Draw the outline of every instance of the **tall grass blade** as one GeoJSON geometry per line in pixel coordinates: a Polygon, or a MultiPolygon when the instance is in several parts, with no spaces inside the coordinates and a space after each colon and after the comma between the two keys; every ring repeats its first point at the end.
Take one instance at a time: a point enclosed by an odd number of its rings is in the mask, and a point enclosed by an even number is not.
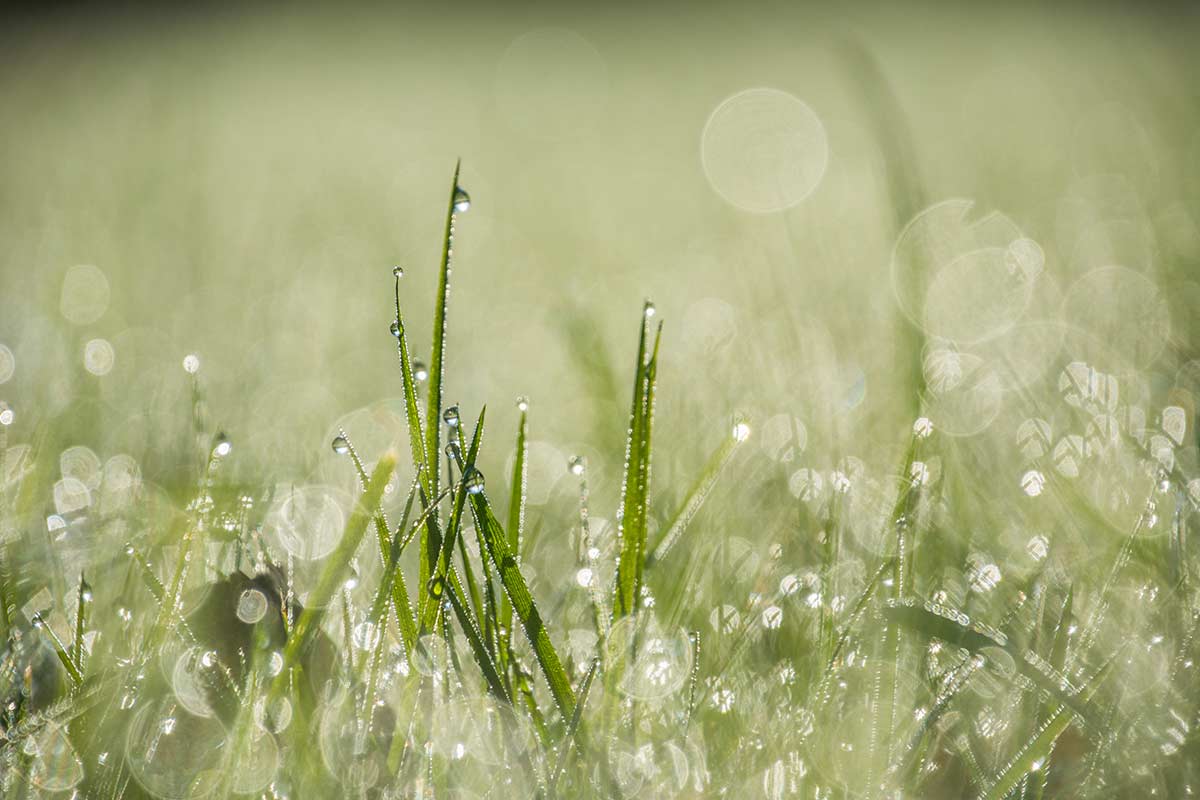
{"type": "MultiPolygon", "coordinates": [[[[528,412],[523,402],[518,425],[514,462],[512,471],[507,531],[509,550],[519,561],[523,534],[527,489],[527,454],[528,412]]],[[[506,595],[502,595],[498,619],[500,627],[505,631],[511,631],[512,621],[512,606],[506,595]]],[[[507,656],[502,645],[501,652],[504,660],[507,656]]]]}
{"type": "Polygon", "coordinates": [[[645,556],[650,478],[651,439],[655,380],[658,348],[661,336],[661,322],[657,327],[652,350],[647,349],[650,322],[654,307],[648,301],[643,309],[631,408],[621,505],[618,514],[618,538],[621,546],[618,562],[613,611],[614,620],[636,611],[641,590],[645,556]]]}
{"type": "MultiPolygon", "coordinates": [[[[456,217],[455,205],[461,161],[455,167],[448,200],[442,253],[434,314],[426,409],[425,448],[427,463],[428,496],[437,495],[440,480],[441,436],[441,420],[445,374],[447,316],[450,288],[450,278],[456,217]]],[[[429,561],[430,574],[436,569],[440,541],[433,541],[438,538],[439,521],[436,509],[429,522],[429,541],[422,550],[429,561]]]]}

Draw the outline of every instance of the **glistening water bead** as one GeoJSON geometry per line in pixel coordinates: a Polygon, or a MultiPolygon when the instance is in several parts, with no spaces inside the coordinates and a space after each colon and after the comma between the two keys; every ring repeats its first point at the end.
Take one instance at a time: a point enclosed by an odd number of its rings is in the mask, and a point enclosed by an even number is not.
{"type": "Polygon", "coordinates": [[[455,213],[462,213],[470,209],[471,202],[469,194],[460,186],[456,186],[454,191],[453,208],[455,213]]]}
{"type": "Polygon", "coordinates": [[[398,320],[393,320],[389,328],[390,332],[393,337],[399,338],[401,334],[401,329],[398,320]]]}
{"type": "Polygon", "coordinates": [[[404,275],[404,269],[398,265],[393,267],[392,272],[394,278],[402,278],[404,275]]]}
{"type": "Polygon", "coordinates": [[[468,492],[472,494],[479,494],[484,490],[485,482],[482,472],[475,468],[471,468],[463,479],[468,492]]]}
{"type": "Polygon", "coordinates": [[[446,425],[452,428],[454,428],[458,426],[460,419],[459,409],[457,405],[453,405],[447,408],[446,408],[443,414],[443,419],[446,425]]]}
{"type": "Polygon", "coordinates": [[[226,457],[231,451],[232,445],[225,433],[219,433],[214,441],[213,454],[216,457],[226,457]]]}
{"type": "Polygon", "coordinates": [[[412,370],[414,379],[418,382],[424,382],[428,377],[428,369],[424,362],[418,359],[414,359],[412,362],[412,370]]]}
{"type": "Polygon", "coordinates": [[[338,434],[332,441],[331,445],[334,452],[339,455],[347,455],[350,451],[350,446],[348,441],[345,436],[338,434]]]}

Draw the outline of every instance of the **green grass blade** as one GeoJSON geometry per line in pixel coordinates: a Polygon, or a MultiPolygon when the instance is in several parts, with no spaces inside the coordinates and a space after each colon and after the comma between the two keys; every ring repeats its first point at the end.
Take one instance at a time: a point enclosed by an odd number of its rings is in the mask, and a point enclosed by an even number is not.
{"type": "MultiPolygon", "coordinates": [[[[527,449],[528,415],[527,407],[522,404],[518,426],[514,462],[511,478],[511,489],[507,527],[509,551],[519,559],[521,550],[527,492],[527,449]]],[[[512,619],[512,608],[507,596],[503,594],[498,618],[499,624],[505,631],[511,631],[512,619]]],[[[502,658],[507,656],[501,646],[502,658]]]]}
{"type": "Polygon", "coordinates": [[[623,480],[621,505],[618,514],[618,538],[621,543],[617,571],[613,612],[614,620],[636,611],[642,584],[645,555],[650,478],[651,435],[657,355],[661,332],[661,322],[657,329],[652,350],[646,350],[653,306],[647,302],[642,315],[627,444],[627,455],[623,480]]]}
{"type": "Polygon", "coordinates": [[[562,741],[559,746],[558,757],[549,781],[549,787],[553,793],[557,793],[557,787],[562,774],[565,768],[567,759],[573,747],[576,734],[580,726],[583,711],[590,693],[594,678],[600,664],[600,658],[594,658],[581,684],[575,709],[570,719],[562,741]]]}
{"type": "MultiPolygon", "coordinates": [[[[373,520],[381,558],[386,573],[380,587],[390,592],[399,630],[406,650],[411,650],[417,635],[416,624],[402,572],[395,566],[394,560],[399,558],[399,552],[393,559],[392,550],[399,542],[392,542],[387,519],[381,509],[377,508],[373,520]]],[[[345,431],[339,429],[339,433],[346,443],[360,482],[360,487],[366,489],[369,479],[363,463],[345,431]]],[[[420,478],[421,468],[418,467],[414,482],[407,499],[398,532],[406,527],[420,478]]],[[[374,620],[377,624],[382,620],[374,620]]]]}
{"type": "MultiPolygon", "coordinates": [[[[980,795],[980,800],[1004,800],[1036,766],[1040,767],[1051,754],[1059,736],[1065,731],[1074,717],[1073,709],[1061,704],[1055,711],[1038,729],[1034,736],[1020,748],[987,790],[980,795]]],[[[1082,702],[1089,700],[1107,674],[1113,661],[1109,660],[1079,693],[1082,702]]]]}
{"type": "Polygon", "coordinates": [[[40,612],[34,615],[33,621],[38,629],[47,635],[58,658],[66,670],[73,683],[77,686],[82,683],[83,677],[76,665],[72,660],[64,644],[40,612]]]}
{"type": "Polygon", "coordinates": [[[81,571],[78,596],[75,637],[72,647],[71,656],[81,674],[83,673],[85,653],[83,639],[86,632],[88,614],[92,603],[92,588],[81,571]]]}
{"type": "Polygon", "coordinates": [[[319,619],[338,586],[342,583],[369,524],[373,518],[395,466],[395,455],[389,452],[380,458],[347,523],[339,543],[327,557],[317,584],[310,594],[310,599],[298,621],[284,651],[284,664],[272,686],[270,697],[272,701],[281,696],[286,687],[287,676],[319,626],[319,619]]]}
{"type": "MultiPolygon", "coordinates": [[[[447,320],[447,312],[450,289],[450,277],[456,216],[455,204],[461,163],[456,164],[450,188],[433,324],[428,393],[426,406],[425,451],[429,467],[427,474],[429,483],[427,492],[430,497],[437,495],[440,479],[441,435],[441,419],[444,387],[447,320]]],[[[424,548],[431,573],[435,569],[439,548],[433,545],[441,543],[432,541],[424,548]]],[[[439,526],[436,510],[430,521],[431,539],[439,526]]]]}
{"type": "Polygon", "coordinates": [[[478,626],[472,618],[461,594],[460,581],[452,570],[453,580],[444,581],[445,595],[452,607],[488,686],[489,690],[498,699],[511,704],[511,699],[495,663],[490,654],[478,626]]]}
{"type": "Polygon", "coordinates": [[[737,448],[745,439],[732,434],[723,440],[711,455],[704,470],[693,485],[681,507],[656,544],[647,560],[647,567],[661,561],[677,542],[702,506],[737,448]]]}
{"type": "Polygon", "coordinates": [[[574,711],[576,702],[570,683],[515,558],[508,550],[507,539],[488,502],[484,492],[469,495],[476,526],[494,565],[499,579],[527,635],[556,704],[565,719],[570,719],[574,711]]]}

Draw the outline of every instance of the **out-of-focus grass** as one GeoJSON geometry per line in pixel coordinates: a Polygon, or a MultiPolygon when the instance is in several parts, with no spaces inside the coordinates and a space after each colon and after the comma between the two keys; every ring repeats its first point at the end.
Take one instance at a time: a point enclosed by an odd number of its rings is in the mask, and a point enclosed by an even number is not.
{"type": "Polygon", "coordinates": [[[603,15],[564,16],[600,57],[562,61],[563,74],[587,77],[542,111],[553,82],[520,84],[510,53],[527,25],[481,13],[455,26],[455,50],[436,36],[441,20],[413,15],[398,49],[395,19],[296,11],[291,27],[215,16],[201,28],[26,28],[5,55],[0,157],[0,338],[17,363],[0,392],[16,416],[0,428],[3,796],[277,796],[528,795],[922,797],[1182,796],[1195,781],[1197,439],[1195,132],[1186,18],[1110,10],[1062,19],[1025,9],[964,18],[930,8],[851,14],[857,45],[840,48],[846,23],[791,10],[757,20],[732,14],[646,16],[637,32],[603,15]],[[707,183],[694,152],[706,114],[731,91],[778,85],[810,102],[827,128],[830,164],[814,194],[789,210],[754,216],[725,205],[707,183]],[[472,207],[452,245],[445,177],[453,151],[465,153],[472,207]],[[634,356],[629,299],[651,293],[666,324],[661,353],[643,314],[634,356]],[[103,376],[85,371],[82,355],[92,340],[110,342],[116,360],[103,376]],[[488,437],[465,422],[490,399],[488,437]],[[396,262],[394,338],[385,272],[396,262]],[[730,18],[756,35],[730,42],[730,18]],[[222,428],[233,450],[213,455],[222,428]]]}

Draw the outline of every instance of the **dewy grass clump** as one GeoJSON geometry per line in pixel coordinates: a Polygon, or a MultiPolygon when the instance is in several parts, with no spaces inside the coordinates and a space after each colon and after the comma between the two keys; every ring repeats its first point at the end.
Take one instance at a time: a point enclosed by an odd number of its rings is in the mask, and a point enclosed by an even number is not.
{"type": "MultiPolygon", "coordinates": [[[[759,551],[739,537],[698,536],[691,528],[722,474],[739,470],[738,449],[753,438],[751,421],[732,416],[708,461],[668,492],[653,481],[656,388],[662,324],[648,301],[640,318],[616,524],[592,516],[587,459],[564,464],[580,492],[552,547],[552,572],[527,560],[532,529],[527,496],[529,402],[521,398],[511,473],[485,476],[480,467],[487,413],[445,403],[450,276],[458,217],[471,205],[456,173],[449,192],[429,365],[417,361],[401,307],[403,270],[394,269],[396,339],[408,449],[363,461],[350,428],[323,444],[356,472],[359,494],[348,505],[323,486],[256,486],[229,474],[239,443],[194,423],[202,449],[185,505],[139,479],[136,464],[114,459],[92,473],[96,503],[74,503],[39,431],[28,445],[10,445],[15,416],[0,416],[3,650],[0,666],[2,796],[155,797],[899,797],[1185,796],[1196,779],[1195,603],[1188,531],[1199,499],[1184,445],[1195,432],[1181,408],[1168,404],[1153,422],[1114,410],[1110,378],[1074,361],[1063,370],[1068,402],[1052,419],[1070,434],[1051,449],[1049,423],[1037,417],[1022,424],[1020,497],[1048,505],[1035,530],[1016,506],[987,518],[998,528],[964,536],[977,493],[1010,504],[1016,499],[971,473],[976,455],[941,437],[938,417],[960,424],[955,407],[937,407],[914,421],[897,474],[869,475],[862,463],[844,458],[834,470],[799,469],[761,500],[789,518],[777,542],[759,551]],[[37,565],[38,541],[89,536],[90,546],[37,565]],[[48,492],[58,513],[45,516],[48,492]]],[[[950,381],[936,341],[926,345],[925,372],[935,396],[950,381]]],[[[946,326],[985,325],[946,309],[946,326]]]]}

